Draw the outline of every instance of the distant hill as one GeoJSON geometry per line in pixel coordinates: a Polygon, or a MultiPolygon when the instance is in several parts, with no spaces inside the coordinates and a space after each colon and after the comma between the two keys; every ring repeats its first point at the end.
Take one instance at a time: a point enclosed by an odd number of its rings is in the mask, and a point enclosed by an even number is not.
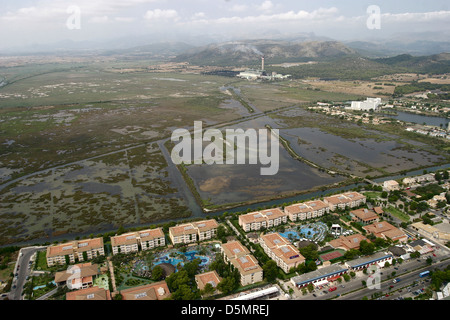
{"type": "Polygon", "coordinates": [[[356,55],[356,51],[336,41],[317,41],[295,42],[268,40],[251,40],[249,41],[236,41],[210,45],[203,47],[190,50],[178,56],[173,60],[177,62],[186,61],[198,65],[234,66],[253,65],[259,65],[263,55],[268,63],[293,62],[327,59],[352,55],[356,55]]]}
{"type": "Polygon", "coordinates": [[[161,57],[172,57],[186,51],[190,50],[195,47],[183,42],[162,42],[146,45],[138,46],[130,48],[110,50],[104,53],[106,55],[114,55],[118,54],[137,55],[156,56],[161,57]]]}
{"type": "Polygon", "coordinates": [[[357,80],[368,80],[377,77],[390,74],[401,73],[441,74],[450,72],[450,53],[443,53],[438,55],[416,57],[406,54],[388,58],[371,59],[359,56],[345,56],[323,61],[312,65],[303,65],[287,68],[270,66],[266,68],[269,72],[273,71],[284,74],[290,74],[295,78],[317,77],[324,79],[357,80]]]}
{"type": "Polygon", "coordinates": [[[437,74],[450,72],[450,53],[443,53],[435,55],[414,57],[408,54],[404,54],[393,57],[387,58],[374,59],[374,61],[379,63],[396,67],[405,68],[409,69],[414,72],[421,73],[432,73],[437,74]]]}
{"type": "Polygon", "coordinates": [[[382,57],[394,56],[402,54],[410,54],[416,56],[424,56],[431,55],[443,52],[450,52],[450,41],[444,41],[445,37],[442,37],[443,40],[414,40],[406,41],[407,37],[406,35],[403,39],[388,40],[371,42],[365,41],[358,41],[344,42],[344,44],[353,49],[362,55],[373,58],[382,57]]]}

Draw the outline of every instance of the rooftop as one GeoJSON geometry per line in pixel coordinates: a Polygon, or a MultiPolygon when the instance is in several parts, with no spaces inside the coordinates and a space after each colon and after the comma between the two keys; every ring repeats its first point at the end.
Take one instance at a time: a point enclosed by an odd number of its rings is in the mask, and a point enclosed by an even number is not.
{"type": "Polygon", "coordinates": [[[340,273],[348,271],[349,270],[342,265],[338,264],[333,264],[333,265],[326,267],[321,268],[311,272],[292,278],[292,281],[298,285],[301,285],[330,276],[340,273]]]}
{"type": "Polygon", "coordinates": [[[87,300],[97,301],[100,300],[111,300],[111,296],[109,290],[106,290],[102,288],[96,287],[93,287],[85,289],[66,293],[66,300],[80,300],[78,301],[87,300]]]}
{"type": "Polygon", "coordinates": [[[150,300],[162,300],[170,296],[170,292],[166,282],[162,280],[161,282],[153,283],[151,284],[123,290],[120,292],[124,300],[143,300],[141,301],[150,300]]]}
{"type": "Polygon", "coordinates": [[[394,257],[389,253],[382,252],[378,252],[370,256],[364,257],[363,257],[353,260],[346,262],[347,265],[353,268],[357,267],[381,260],[385,258],[394,257]]]}

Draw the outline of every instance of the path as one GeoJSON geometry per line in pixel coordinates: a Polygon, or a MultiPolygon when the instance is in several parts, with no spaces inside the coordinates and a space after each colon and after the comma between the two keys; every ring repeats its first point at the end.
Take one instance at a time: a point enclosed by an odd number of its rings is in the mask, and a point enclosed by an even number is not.
{"type": "Polygon", "coordinates": [[[109,256],[108,259],[107,257],[108,265],[110,273],[111,282],[113,287],[112,293],[114,294],[118,293],[115,291],[117,290],[116,285],[114,273],[114,267],[112,262],[109,256]]]}

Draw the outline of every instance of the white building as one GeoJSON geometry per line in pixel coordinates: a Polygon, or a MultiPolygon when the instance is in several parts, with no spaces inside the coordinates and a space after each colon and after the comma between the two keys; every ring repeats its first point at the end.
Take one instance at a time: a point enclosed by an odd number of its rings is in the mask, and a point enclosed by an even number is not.
{"type": "Polygon", "coordinates": [[[387,180],[389,181],[384,181],[383,186],[384,190],[386,191],[390,191],[399,190],[400,188],[399,183],[397,181],[393,180],[387,180]]]}
{"type": "Polygon", "coordinates": [[[353,101],[351,107],[345,109],[355,110],[358,111],[362,111],[375,110],[380,106],[381,102],[381,98],[367,98],[366,101],[353,101]]]}

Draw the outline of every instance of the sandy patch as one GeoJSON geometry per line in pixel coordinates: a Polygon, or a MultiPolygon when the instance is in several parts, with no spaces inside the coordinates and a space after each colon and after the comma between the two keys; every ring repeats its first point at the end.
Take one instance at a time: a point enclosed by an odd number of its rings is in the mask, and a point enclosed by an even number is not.
{"type": "Polygon", "coordinates": [[[220,194],[223,190],[229,187],[231,183],[231,178],[223,176],[218,176],[220,177],[215,177],[207,180],[202,183],[201,182],[200,189],[201,191],[210,193],[214,195],[220,194]]]}

